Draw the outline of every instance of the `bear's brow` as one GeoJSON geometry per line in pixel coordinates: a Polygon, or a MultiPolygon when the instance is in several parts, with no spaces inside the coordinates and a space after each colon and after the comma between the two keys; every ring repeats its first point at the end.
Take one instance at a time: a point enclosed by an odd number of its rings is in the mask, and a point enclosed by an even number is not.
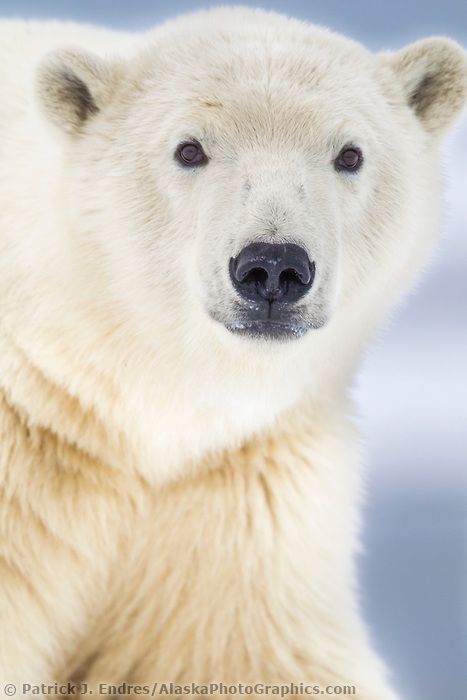
{"type": "Polygon", "coordinates": [[[200,101],[201,105],[204,106],[212,108],[222,108],[224,107],[223,103],[215,99],[207,98],[202,98],[200,101]]]}

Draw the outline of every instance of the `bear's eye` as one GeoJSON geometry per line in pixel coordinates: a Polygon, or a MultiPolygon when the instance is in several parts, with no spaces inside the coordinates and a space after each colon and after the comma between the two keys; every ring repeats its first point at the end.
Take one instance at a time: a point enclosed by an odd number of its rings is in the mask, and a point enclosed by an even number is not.
{"type": "Polygon", "coordinates": [[[341,150],[334,162],[334,166],[337,171],[355,171],[359,170],[363,162],[363,155],[361,149],[356,146],[351,145],[347,145],[341,149],[341,150]]]}
{"type": "Polygon", "coordinates": [[[195,141],[187,141],[179,144],[175,152],[175,156],[179,163],[186,167],[194,167],[205,164],[208,160],[201,145],[195,141]]]}

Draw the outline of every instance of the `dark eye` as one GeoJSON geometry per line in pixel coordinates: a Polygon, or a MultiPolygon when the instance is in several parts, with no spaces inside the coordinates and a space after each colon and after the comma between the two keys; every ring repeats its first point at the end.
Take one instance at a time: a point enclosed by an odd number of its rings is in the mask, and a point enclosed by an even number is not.
{"type": "Polygon", "coordinates": [[[195,167],[206,163],[208,159],[201,146],[197,141],[187,141],[178,145],[175,154],[176,159],[185,167],[195,167]]]}
{"type": "Polygon", "coordinates": [[[358,171],[363,162],[363,155],[361,149],[352,145],[346,145],[340,152],[334,162],[334,166],[337,171],[358,171]]]}

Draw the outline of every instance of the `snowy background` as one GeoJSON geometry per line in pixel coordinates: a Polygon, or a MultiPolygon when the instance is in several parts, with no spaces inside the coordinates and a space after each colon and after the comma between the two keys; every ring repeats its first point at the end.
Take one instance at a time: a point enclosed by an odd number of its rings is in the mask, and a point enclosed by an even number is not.
{"type": "MultiPolygon", "coordinates": [[[[365,531],[365,552],[361,560],[362,601],[375,643],[393,670],[395,684],[407,700],[456,700],[467,696],[467,640],[466,629],[467,555],[467,210],[467,117],[444,147],[445,196],[446,212],[442,237],[429,268],[415,292],[406,301],[368,355],[355,385],[367,453],[367,497],[365,531]]],[[[356,38],[375,50],[398,48],[415,39],[432,34],[446,34],[467,45],[467,0],[393,0],[385,3],[372,0],[281,0],[252,3],[243,0],[243,5],[260,5],[319,23],[356,38]]],[[[210,4],[191,0],[153,2],[138,0],[76,0],[72,1],[0,0],[1,16],[68,18],[95,22],[119,28],[142,29],[176,13],[210,4]]]]}

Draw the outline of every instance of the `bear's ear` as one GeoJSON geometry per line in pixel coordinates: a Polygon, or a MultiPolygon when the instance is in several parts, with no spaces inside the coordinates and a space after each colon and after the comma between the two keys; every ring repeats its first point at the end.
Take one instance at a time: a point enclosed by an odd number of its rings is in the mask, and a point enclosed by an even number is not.
{"type": "Polygon", "coordinates": [[[37,82],[38,97],[44,112],[52,122],[69,133],[78,133],[86,121],[98,113],[103,106],[109,101],[116,84],[116,71],[107,62],[95,55],[80,50],[70,49],[63,49],[51,53],[42,60],[38,67],[37,82]]]}
{"type": "Polygon", "coordinates": [[[427,131],[435,135],[440,135],[447,129],[460,113],[466,101],[467,95],[467,54],[457,43],[449,39],[435,37],[418,41],[394,54],[384,56],[384,60],[392,69],[401,83],[408,104],[414,111],[427,131]]]}

